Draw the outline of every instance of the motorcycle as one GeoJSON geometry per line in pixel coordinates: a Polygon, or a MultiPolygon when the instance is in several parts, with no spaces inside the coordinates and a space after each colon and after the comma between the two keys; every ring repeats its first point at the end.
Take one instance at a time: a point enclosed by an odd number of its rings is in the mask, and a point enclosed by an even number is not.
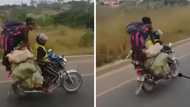
{"type": "Polygon", "coordinates": [[[172,44],[170,43],[167,45],[163,45],[163,49],[162,47],[161,52],[168,54],[169,56],[167,62],[168,60],[169,69],[170,67],[170,72],[164,77],[159,77],[155,75],[151,72],[150,71],[149,69],[145,68],[141,71],[141,77],[139,81],[138,82],[138,86],[136,91],[136,95],[137,95],[143,90],[145,92],[151,92],[153,90],[160,80],[173,79],[178,76],[179,72],[178,70],[179,62],[177,58],[175,56],[175,52],[172,48],[172,44]]]}
{"type": "MultiPolygon", "coordinates": [[[[49,49],[48,52],[48,58],[53,64],[52,68],[59,74],[57,75],[59,75],[57,80],[53,87],[49,86],[51,87],[51,92],[60,87],[64,89],[67,92],[75,92],[79,90],[83,82],[82,77],[78,71],[74,69],[68,70],[66,70],[66,65],[67,61],[66,57],[62,56],[59,56],[54,53],[53,53],[52,49],[49,49]]],[[[44,90],[43,87],[38,89],[34,88],[35,89],[30,89],[21,85],[23,83],[18,83],[14,82],[12,85],[12,87],[13,93],[19,96],[25,96],[30,93],[47,93],[47,90],[44,90]]],[[[43,81],[46,82],[48,81],[43,81]]]]}

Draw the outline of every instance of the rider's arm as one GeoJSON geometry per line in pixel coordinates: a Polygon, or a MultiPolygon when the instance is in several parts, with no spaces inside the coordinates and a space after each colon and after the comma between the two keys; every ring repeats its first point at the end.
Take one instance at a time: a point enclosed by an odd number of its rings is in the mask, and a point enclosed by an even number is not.
{"type": "Polygon", "coordinates": [[[23,33],[23,45],[25,46],[30,50],[32,49],[30,49],[29,36],[29,29],[25,26],[21,26],[20,30],[21,29],[23,33]]]}
{"type": "Polygon", "coordinates": [[[24,40],[23,41],[26,47],[28,47],[29,50],[30,48],[30,46],[28,34],[30,32],[26,31],[24,35],[24,40]]]}
{"type": "Polygon", "coordinates": [[[45,58],[46,54],[45,50],[43,48],[39,47],[38,49],[37,47],[37,60],[43,60],[45,58]]]}

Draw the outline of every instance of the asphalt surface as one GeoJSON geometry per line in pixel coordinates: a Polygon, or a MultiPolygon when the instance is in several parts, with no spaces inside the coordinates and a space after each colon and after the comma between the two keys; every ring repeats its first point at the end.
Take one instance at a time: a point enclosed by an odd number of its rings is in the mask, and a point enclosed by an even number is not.
{"type": "Polygon", "coordinates": [[[76,69],[82,74],[84,82],[81,88],[78,92],[74,93],[67,93],[62,89],[60,88],[56,90],[52,93],[47,95],[43,94],[31,94],[25,97],[19,98],[13,95],[9,95],[10,85],[11,83],[5,79],[4,69],[1,64],[0,80],[0,107],[93,107],[94,105],[94,67],[94,63],[93,56],[80,56],[78,57],[68,57],[68,61],[67,68],[69,69],[71,68],[76,69]]]}
{"type": "MultiPolygon", "coordinates": [[[[103,75],[97,77],[97,102],[97,107],[189,107],[190,105],[190,80],[182,78],[177,78],[172,80],[162,81],[161,81],[151,93],[147,93],[143,92],[139,94],[141,95],[136,96],[135,93],[137,84],[135,80],[136,79],[134,71],[134,69],[131,65],[128,65],[115,69],[103,75]]],[[[190,48],[190,43],[187,42],[178,46],[175,48],[177,57],[179,58],[180,64],[180,68],[179,66],[180,72],[190,76],[190,48]]]]}

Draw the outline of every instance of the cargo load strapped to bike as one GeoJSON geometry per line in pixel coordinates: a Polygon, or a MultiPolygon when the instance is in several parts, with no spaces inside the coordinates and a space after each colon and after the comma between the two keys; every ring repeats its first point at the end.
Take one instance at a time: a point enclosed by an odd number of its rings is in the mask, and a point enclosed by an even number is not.
{"type": "Polygon", "coordinates": [[[167,75],[170,71],[170,66],[169,68],[168,61],[169,55],[167,53],[161,52],[161,50],[163,47],[163,46],[159,44],[156,44],[152,46],[146,50],[146,54],[148,58],[147,59],[145,63],[145,67],[150,69],[153,74],[157,76],[162,76],[162,77],[167,75]]]}
{"type": "Polygon", "coordinates": [[[11,76],[14,82],[22,80],[22,86],[25,87],[29,88],[40,87],[43,83],[43,76],[41,74],[41,70],[38,66],[34,61],[32,53],[26,48],[21,50],[16,50],[12,52],[7,55],[9,60],[10,61],[12,65],[11,70],[12,68],[12,72],[11,76]]]}

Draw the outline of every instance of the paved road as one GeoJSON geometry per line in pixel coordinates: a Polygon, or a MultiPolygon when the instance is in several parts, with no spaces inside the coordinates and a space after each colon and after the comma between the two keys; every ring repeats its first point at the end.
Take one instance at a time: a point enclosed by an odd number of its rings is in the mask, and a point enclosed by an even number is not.
{"type": "MultiPolygon", "coordinates": [[[[180,107],[178,106],[185,107],[189,107],[190,105],[190,80],[185,79],[181,78],[178,78],[174,80],[164,81],[160,83],[152,93],[142,93],[138,96],[135,95],[136,83],[135,79],[135,75],[133,71],[134,69],[131,64],[127,66],[125,66],[115,69],[114,69],[108,73],[105,74],[97,77],[97,107],[180,107]]],[[[190,75],[190,70],[189,72],[190,66],[190,43],[186,42],[186,43],[180,45],[175,48],[177,56],[180,60],[181,65],[180,66],[180,70],[181,72],[187,74],[185,75],[190,75]]]]}
{"type": "Polygon", "coordinates": [[[78,69],[83,76],[84,82],[84,83],[79,92],[75,93],[67,93],[60,88],[61,89],[58,89],[53,93],[49,95],[37,94],[30,95],[26,97],[22,98],[18,98],[13,96],[8,96],[8,91],[10,88],[10,83],[8,82],[4,79],[4,75],[2,71],[5,69],[1,66],[0,86],[0,107],[93,107],[94,105],[94,75],[93,71],[94,69],[93,67],[94,63],[93,56],[81,56],[79,57],[68,57],[68,64],[67,68],[73,68],[78,69]]]}

